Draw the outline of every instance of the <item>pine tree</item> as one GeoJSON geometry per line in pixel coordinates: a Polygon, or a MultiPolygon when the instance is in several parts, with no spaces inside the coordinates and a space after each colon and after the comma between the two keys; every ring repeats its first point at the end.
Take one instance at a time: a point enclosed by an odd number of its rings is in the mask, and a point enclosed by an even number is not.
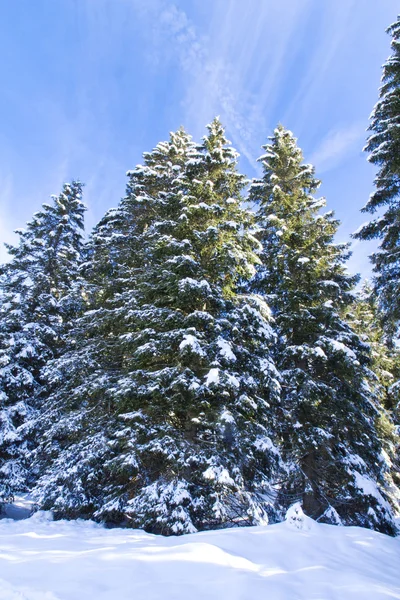
{"type": "Polygon", "coordinates": [[[400,15],[396,22],[386,30],[393,38],[391,44],[393,52],[383,67],[382,83],[379,100],[371,114],[370,135],[364,150],[369,153],[368,160],[379,168],[375,181],[375,188],[362,212],[375,213],[380,212],[379,216],[360,228],[353,236],[360,240],[380,239],[379,250],[371,256],[375,274],[374,287],[378,295],[379,303],[385,318],[385,326],[390,335],[395,337],[400,321],[400,133],[400,15]]]}
{"type": "MultiPolygon", "coordinates": [[[[270,514],[276,519],[272,483],[279,468],[279,454],[272,441],[274,407],[279,387],[276,371],[267,351],[272,338],[267,307],[259,296],[238,294],[238,284],[253,275],[258,244],[252,233],[252,216],[241,208],[241,191],[246,180],[236,170],[237,155],[227,143],[221,123],[215,119],[201,148],[194,145],[183,131],[173,135],[169,144],[159,145],[153,153],[145,155],[145,165],[131,172],[127,196],[118,210],[107,217],[94,236],[103,250],[109,224],[118,224],[114,234],[122,243],[113,259],[118,281],[116,289],[107,290],[107,314],[101,309],[107,334],[96,346],[99,370],[96,376],[88,375],[92,394],[79,388],[80,404],[107,422],[102,460],[96,460],[90,436],[84,435],[61,455],[41,483],[41,496],[47,500],[46,508],[56,508],[59,514],[76,514],[120,522],[123,518],[132,526],[166,534],[183,533],[217,526],[258,523],[270,514]],[[68,506],[69,473],[79,473],[78,493],[68,506]],[[86,456],[92,472],[83,472],[81,456],[74,448],[89,448],[86,456]],[[133,220],[121,239],[121,213],[133,220]],[[93,478],[99,490],[106,481],[102,494],[92,490],[93,478]]],[[[89,415],[83,433],[101,431],[89,415]]],[[[90,339],[79,354],[91,355],[93,345],[90,339]]],[[[106,273],[102,258],[100,272],[106,273]]],[[[93,274],[99,271],[93,262],[93,274]]],[[[48,445],[54,445],[54,434],[48,445]]]]}
{"type": "Polygon", "coordinates": [[[153,151],[144,154],[144,164],[127,173],[129,180],[126,196],[115,209],[110,209],[94,229],[87,246],[87,260],[82,269],[84,284],[83,294],[87,303],[87,310],[75,323],[68,337],[68,350],[58,359],[49,362],[45,374],[51,392],[46,401],[41,419],[41,440],[34,461],[37,470],[43,474],[35,490],[38,503],[46,509],[54,509],[56,514],[68,517],[92,517],[112,494],[125,493],[118,486],[119,479],[123,482],[131,475],[132,467],[128,464],[125,472],[116,477],[112,457],[118,457],[119,448],[110,441],[119,425],[113,390],[122,369],[123,353],[120,337],[132,327],[131,312],[136,306],[135,280],[141,242],[140,237],[154,219],[163,190],[175,186],[182,169],[196,148],[184,130],[171,134],[170,142],[160,142],[153,151]]]}
{"type": "Polygon", "coordinates": [[[387,489],[391,496],[393,505],[400,502],[400,439],[399,435],[400,415],[400,350],[388,342],[386,334],[382,326],[376,297],[369,282],[365,281],[361,289],[357,294],[355,303],[350,308],[351,312],[347,316],[352,327],[359,335],[363,342],[367,343],[370,348],[370,358],[368,384],[379,402],[380,409],[376,419],[376,427],[383,449],[382,455],[387,465],[386,474],[387,489]]]}
{"type": "Polygon", "coordinates": [[[26,230],[19,230],[19,244],[15,246],[7,245],[11,260],[1,267],[0,276],[0,480],[0,500],[5,501],[10,499],[16,491],[26,490],[34,474],[27,469],[27,453],[31,450],[34,437],[32,427],[43,389],[41,370],[48,360],[57,355],[62,345],[62,337],[68,322],[74,312],[74,301],[71,293],[81,259],[84,206],[81,201],[82,185],[78,182],[65,185],[61,194],[51,205],[45,204],[27,225],[26,230]]]}
{"type": "Polygon", "coordinates": [[[367,383],[368,348],[343,318],[343,312],[353,301],[352,291],[358,279],[347,274],[344,264],[349,255],[348,245],[333,243],[339,224],[331,212],[320,214],[326,200],[313,197],[321,183],[315,178],[313,166],[302,163],[303,157],[291,132],[279,125],[261,157],[264,173],[263,178],[252,183],[249,200],[257,203],[262,248],[262,265],[253,281],[253,288],[264,294],[271,307],[276,324],[279,338],[275,354],[276,364],[282,375],[282,383],[280,431],[284,456],[289,465],[288,475],[282,483],[281,500],[285,504],[300,498],[306,513],[319,520],[362,525],[393,533],[394,522],[386,488],[385,464],[380,455],[381,447],[375,425],[379,410],[376,398],[367,383]]]}
{"type": "Polygon", "coordinates": [[[377,298],[369,281],[365,281],[361,289],[356,296],[356,302],[350,307],[351,311],[348,317],[352,327],[364,342],[368,343],[371,349],[370,357],[371,361],[369,365],[372,375],[374,390],[382,406],[390,412],[395,413],[399,410],[400,394],[400,352],[397,346],[393,346],[388,339],[382,325],[382,318],[379,311],[377,298]]]}

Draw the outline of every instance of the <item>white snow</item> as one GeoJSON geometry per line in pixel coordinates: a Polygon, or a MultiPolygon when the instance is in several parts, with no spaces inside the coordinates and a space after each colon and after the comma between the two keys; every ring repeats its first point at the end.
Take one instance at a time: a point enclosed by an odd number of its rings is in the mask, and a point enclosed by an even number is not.
{"type": "Polygon", "coordinates": [[[16,520],[26,519],[31,515],[34,506],[34,502],[28,494],[18,494],[20,495],[15,495],[13,503],[7,503],[3,505],[1,514],[0,515],[0,519],[4,518],[16,520]]]}
{"type": "Polygon", "coordinates": [[[315,523],[311,518],[307,517],[304,513],[300,502],[294,504],[287,510],[285,518],[288,526],[299,530],[306,531],[310,531],[313,527],[315,523]]]}
{"type": "Polygon", "coordinates": [[[279,456],[279,450],[274,445],[272,441],[269,437],[265,436],[260,436],[255,440],[254,445],[257,449],[263,452],[271,452],[279,456]]]}
{"type": "Polygon", "coordinates": [[[227,423],[235,423],[235,420],[232,414],[229,410],[226,409],[225,408],[220,417],[221,420],[227,423]]]}
{"type": "Polygon", "coordinates": [[[353,350],[349,348],[344,344],[343,343],[333,339],[329,339],[326,341],[328,341],[332,348],[336,351],[340,351],[344,353],[349,358],[356,360],[356,355],[353,350]]]}
{"type": "Polygon", "coordinates": [[[319,357],[323,359],[327,359],[327,357],[324,351],[320,347],[316,347],[312,349],[314,350],[313,351],[314,355],[319,357]]]}
{"type": "Polygon", "coordinates": [[[179,346],[179,350],[183,350],[187,347],[189,347],[192,352],[201,356],[205,355],[204,354],[202,350],[199,342],[197,338],[194,336],[190,334],[186,334],[183,339],[179,346]]]}
{"type": "Polygon", "coordinates": [[[353,473],[356,484],[358,488],[362,490],[365,495],[370,495],[374,497],[379,500],[381,496],[374,481],[373,481],[368,477],[359,473],[360,472],[354,471],[353,473]]]}
{"type": "Polygon", "coordinates": [[[36,353],[35,349],[31,344],[27,344],[21,351],[19,354],[20,357],[24,358],[28,358],[36,355],[36,353]]]}
{"type": "Polygon", "coordinates": [[[219,383],[219,369],[217,368],[212,368],[208,373],[206,376],[206,382],[205,382],[207,386],[214,383],[217,384],[219,383]]]}
{"type": "Polygon", "coordinates": [[[320,285],[324,286],[329,287],[339,288],[340,287],[338,283],[332,280],[322,280],[324,281],[320,281],[319,284],[320,285]]]}
{"type": "Polygon", "coordinates": [[[227,377],[227,383],[237,388],[240,388],[240,382],[238,378],[231,374],[228,374],[227,377]]]}
{"type": "Polygon", "coordinates": [[[222,338],[217,339],[217,345],[219,346],[221,355],[228,360],[235,362],[237,359],[231,348],[231,346],[229,342],[222,338]]]}
{"type": "Polygon", "coordinates": [[[230,476],[228,470],[221,466],[214,466],[209,467],[203,474],[203,478],[210,480],[217,481],[218,483],[227,485],[234,486],[234,480],[230,476]]]}
{"type": "Polygon", "coordinates": [[[400,598],[400,539],[395,539],[366,529],[319,524],[303,516],[298,505],[289,510],[287,522],[269,526],[227,529],[166,538],[128,529],[106,529],[91,522],[73,521],[51,522],[43,512],[23,521],[0,520],[0,600],[188,600],[247,600],[251,598],[278,600],[384,600],[400,598]]]}
{"type": "Polygon", "coordinates": [[[387,500],[383,498],[375,482],[367,476],[362,474],[357,471],[353,471],[353,475],[356,486],[362,491],[364,495],[374,497],[380,505],[389,512],[392,510],[387,500]]]}
{"type": "Polygon", "coordinates": [[[202,292],[211,293],[211,289],[208,281],[204,279],[200,281],[194,279],[189,277],[185,277],[179,281],[179,289],[181,292],[185,292],[189,290],[201,290],[202,292]]]}

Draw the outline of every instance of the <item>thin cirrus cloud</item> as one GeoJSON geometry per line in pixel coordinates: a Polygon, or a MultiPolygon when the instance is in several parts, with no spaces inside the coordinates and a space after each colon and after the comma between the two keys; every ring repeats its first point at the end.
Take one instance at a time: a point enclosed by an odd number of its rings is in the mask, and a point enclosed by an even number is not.
{"type": "MultiPolygon", "coordinates": [[[[314,113],[318,103],[324,105],[329,105],[330,98],[325,87],[326,82],[335,76],[335,67],[339,64],[343,68],[341,52],[346,45],[346,42],[354,37],[354,16],[356,9],[357,0],[347,0],[340,4],[340,9],[337,3],[324,3],[323,8],[315,17],[315,3],[311,4],[310,18],[313,14],[318,25],[309,42],[311,50],[307,61],[301,61],[302,77],[284,111],[284,121],[294,121],[301,128],[303,122],[309,123],[310,107],[314,113]]],[[[305,46],[308,40],[304,40],[305,46]]]]}
{"type": "MultiPolygon", "coordinates": [[[[165,0],[157,0],[149,7],[146,16],[152,19],[158,14],[153,30],[157,41],[153,53],[154,58],[167,47],[170,60],[178,64],[186,83],[182,103],[185,124],[197,135],[214,115],[220,115],[234,144],[254,170],[258,171],[257,158],[259,147],[275,124],[272,112],[287,83],[286,67],[301,50],[302,42],[315,6],[312,0],[285,0],[278,5],[267,0],[261,4],[250,2],[245,9],[243,3],[236,0],[209,4],[207,35],[201,33],[182,7],[165,0]],[[251,38],[245,35],[251,29],[251,38]]],[[[295,133],[303,130],[313,104],[313,100],[319,93],[342,41],[352,28],[351,13],[356,0],[350,0],[340,12],[329,6],[319,15],[320,37],[311,54],[308,63],[303,65],[304,75],[294,93],[287,94],[283,106],[274,111],[283,116],[283,122],[294,126],[295,133]]],[[[353,150],[364,134],[365,124],[356,123],[349,128],[333,128],[312,154],[311,162],[315,162],[321,173],[333,168],[353,150]]]]}
{"type": "Polygon", "coordinates": [[[338,166],[342,162],[352,154],[359,152],[365,138],[365,124],[361,121],[350,126],[331,130],[328,133],[317,147],[312,153],[308,160],[311,164],[315,165],[316,169],[318,173],[323,173],[338,166]]]}
{"type": "MultiPolygon", "coordinates": [[[[260,5],[251,1],[245,13],[248,24],[258,23],[249,41],[239,44],[244,33],[242,20],[243,3],[233,0],[214,2],[207,1],[207,21],[206,26],[195,21],[196,16],[189,15],[188,6],[185,2],[174,3],[169,0],[133,0],[123,3],[120,26],[123,30],[125,23],[134,23],[145,35],[146,46],[141,58],[155,77],[141,92],[145,95],[151,95],[153,86],[155,95],[157,75],[167,71],[172,73],[171,87],[180,87],[180,122],[197,138],[204,134],[204,127],[216,114],[220,116],[235,146],[255,169],[258,150],[257,133],[260,129],[267,131],[266,119],[259,96],[246,83],[246,77],[251,76],[252,70],[260,61],[260,45],[265,29],[267,15],[273,4],[268,0],[260,5]]],[[[105,8],[109,5],[103,0],[96,4],[86,0],[85,17],[91,28],[103,31],[106,27],[107,11],[98,9],[101,4],[105,8]]],[[[286,19],[273,8],[276,17],[282,17],[280,43],[285,36],[288,21],[293,25],[293,18],[286,19]]],[[[119,19],[114,15],[114,29],[119,19]]],[[[272,60],[267,63],[272,69],[272,60]]],[[[285,0],[292,5],[293,0],[285,0]]],[[[309,0],[301,0],[302,5],[309,0]]],[[[282,44],[287,47],[287,40],[282,44]]]]}
{"type": "Polygon", "coordinates": [[[397,16],[397,0],[387,0],[377,6],[376,0],[363,0],[363,11],[358,11],[359,0],[328,2],[309,0],[129,0],[59,0],[55,11],[49,11],[47,0],[19,0],[26,8],[19,17],[13,3],[5,3],[0,21],[0,41],[8,52],[9,64],[0,67],[5,85],[2,114],[7,114],[10,125],[0,136],[0,157],[3,170],[11,173],[13,185],[7,193],[12,199],[12,212],[4,192],[0,199],[0,236],[10,241],[12,229],[20,227],[71,177],[80,177],[86,184],[84,197],[90,208],[87,214],[88,229],[97,222],[108,208],[115,205],[124,191],[125,171],[141,160],[141,154],[182,124],[198,140],[205,132],[205,124],[218,114],[242,157],[241,168],[250,177],[260,172],[256,159],[278,121],[293,131],[308,161],[315,163],[318,174],[327,173],[323,187],[330,206],[344,223],[343,237],[358,226],[360,211],[373,186],[373,175],[362,154],[369,112],[376,101],[381,65],[389,51],[389,40],[383,30],[397,16]],[[343,165],[343,178],[330,177],[329,171],[343,165]]]}
{"type": "MultiPolygon", "coordinates": [[[[240,79],[227,54],[227,41],[229,34],[229,15],[232,10],[232,3],[228,3],[224,24],[218,35],[218,51],[213,52],[213,25],[218,18],[218,5],[209,13],[209,36],[202,35],[188,16],[184,10],[169,2],[164,2],[157,24],[157,38],[160,52],[166,44],[174,49],[169,59],[178,64],[186,83],[181,102],[184,122],[188,124],[189,129],[197,135],[208,121],[216,114],[220,114],[240,152],[251,162],[253,157],[249,147],[256,108],[240,89],[240,79]]],[[[260,115],[256,113],[256,118],[260,121],[260,115]]]]}
{"type": "Polygon", "coordinates": [[[161,0],[151,6],[159,12],[156,21],[156,38],[159,52],[165,52],[165,48],[169,48],[169,58],[177,63],[186,82],[182,102],[184,121],[196,135],[213,116],[220,115],[234,144],[252,167],[258,170],[256,162],[260,142],[264,141],[270,127],[268,122],[267,105],[275,101],[279,87],[283,84],[282,74],[287,56],[297,43],[294,33],[304,20],[304,12],[308,11],[311,4],[310,0],[285,0],[278,5],[268,0],[262,3],[251,2],[247,4],[233,0],[208,4],[207,23],[207,34],[201,33],[182,7],[161,0]],[[263,131],[264,138],[259,137],[263,131]]]}

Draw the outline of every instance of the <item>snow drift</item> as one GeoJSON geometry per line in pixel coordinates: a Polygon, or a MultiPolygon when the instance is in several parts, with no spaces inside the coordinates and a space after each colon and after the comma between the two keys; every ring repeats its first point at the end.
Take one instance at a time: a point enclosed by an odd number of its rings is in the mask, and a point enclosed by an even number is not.
{"type": "Polygon", "coordinates": [[[0,600],[188,600],[247,600],[255,597],[273,600],[386,600],[400,597],[400,540],[366,529],[318,524],[302,514],[297,506],[289,512],[286,522],[271,526],[228,529],[167,538],[148,534],[140,530],[106,529],[92,522],[76,521],[51,521],[51,514],[40,512],[27,520],[15,521],[8,519],[0,520],[0,600]]]}

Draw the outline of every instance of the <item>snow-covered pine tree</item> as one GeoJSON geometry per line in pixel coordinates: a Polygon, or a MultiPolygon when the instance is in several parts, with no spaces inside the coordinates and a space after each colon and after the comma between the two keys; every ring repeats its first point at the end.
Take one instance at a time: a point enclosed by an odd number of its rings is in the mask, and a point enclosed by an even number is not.
{"type": "Polygon", "coordinates": [[[128,173],[127,195],[116,208],[109,210],[94,229],[87,246],[87,260],[81,270],[84,280],[83,294],[87,303],[87,310],[77,319],[68,337],[68,350],[58,359],[49,362],[44,374],[53,389],[45,404],[41,420],[42,437],[34,461],[37,470],[43,474],[34,491],[39,504],[46,509],[54,509],[57,515],[69,517],[90,517],[102,508],[107,498],[124,494],[127,480],[132,476],[132,466],[127,463],[124,468],[119,465],[119,473],[117,477],[111,457],[118,456],[119,448],[110,441],[119,425],[114,389],[121,372],[124,355],[120,337],[132,329],[132,311],[136,306],[136,271],[138,267],[141,236],[155,218],[163,191],[175,188],[185,164],[197,150],[195,145],[183,130],[171,134],[169,142],[161,142],[150,152],[144,153],[144,163],[128,173]]]}
{"type": "Polygon", "coordinates": [[[178,533],[233,524],[253,524],[265,519],[269,511],[274,514],[271,485],[279,464],[279,457],[271,439],[273,428],[273,409],[278,389],[275,367],[269,357],[268,345],[272,337],[268,321],[268,309],[258,297],[241,297],[236,290],[238,282],[251,276],[254,270],[256,242],[251,232],[252,218],[240,206],[244,178],[236,170],[237,155],[228,144],[219,120],[215,120],[209,127],[209,133],[198,156],[188,162],[177,190],[163,194],[156,219],[142,237],[142,263],[148,266],[137,274],[136,332],[126,335],[126,376],[120,380],[117,392],[129,426],[120,433],[135,449],[135,458],[138,462],[137,476],[128,489],[125,508],[134,525],[165,533],[178,533]]]}
{"type": "Polygon", "coordinates": [[[73,446],[60,455],[51,471],[42,480],[41,494],[47,508],[56,508],[59,514],[71,514],[71,506],[67,505],[74,478],[79,492],[75,497],[74,513],[115,521],[127,520],[130,525],[165,534],[189,532],[212,527],[261,522],[270,513],[275,514],[271,485],[279,468],[279,455],[272,441],[274,406],[279,387],[276,371],[267,351],[272,338],[267,306],[257,295],[240,296],[237,291],[238,282],[253,275],[258,244],[251,232],[251,215],[240,207],[244,179],[236,170],[237,155],[227,143],[221,124],[216,119],[210,126],[202,147],[196,147],[182,130],[160,148],[171,157],[178,140],[184,141],[185,151],[169,165],[169,179],[165,180],[164,167],[154,154],[145,156],[145,165],[129,173],[128,193],[121,210],[137,218],[131,229],[125,233],[126,246],[113,256],[120,279],[117,293],[110,292],[105,322],[111,324],[104,347],[95,357],[104,370],[107,356],[115,370],[102,381],[100,370],[73,394],[80,404],[107,422],[107,449],[101,462],[93,460],[87,433],[92,431],[93,419],[89,419],[76,446],[89,449],[84,458],[94,469],[83,474],[79,451],[70,463],[73,446]],[[103,497],[90,495],[93,478],[106,482],[103,497]],[[127,260],[128,245],[132,248],[133,257],[127,260]],[[83,389],[88,383],[93,393],[83,389]]]}
{"type": "Polygon", "coordinates": [[[376,427],[383,449],[382,455],[387,465],[385,476],[387,484],[387,491],[392,497],[392,504],[400,503],[400,379],[400,349],[387,342],[387,336],[382,326],[376,297],[369,282],[365,281],[361,289],[356,295],[356,301],[350,308],[350,312],[346,315],[352,327],[359,335],[363,342],[367,343],[370,348],[370,359],[368,383],[379,401],[380,407],[379,413],[376,419],[376,427]]]}
{"type": "Polygon", "coordinates": [[[350,308],[350,312],[347,317],[353,329],[357,332],[361,339],[369,345],[371,350],[370,355],[371,361],[370,366],[373,376],[376,394],[384,408],[394,414],[400,410],[400,351],[398,347],[388,342],[387,337],[382,325],[382,319],[378,307],[377,297],[370,282],[365,281],[356,296],[356,301],[350,308]]]}
{"type": "Polygon", "coordinates": [[[64,185],[62,192],[51,204],[45,204],[27,225],[26,229],[17,231],[20,237],[19,244],[15,246],[7,245],[11,260],[0,268],[0,502],[10,499],[16,491],[25,490],[30,481],[32,473],[27,471],[27,455],[34,437],[32,426],[44,383],[40,373],[43,366],[60,351],[64,334],[74,310],[74,303],[71,298],[72,287],[77,276],[83,245],[83,222],[84,206],[81,201],[82,185],[78,182],[64,185]]]}
{"type": "Polygon", "coordinates": [[[384,65],[379,100],[373,110],[369,128],[371,132],[364,150],[369,153],[368,160],[379,168],[375,181],[375,188],[362,212],[374,213],[378,212],[378,216],[362,227],[354,234],[355,238],[365,240],[376,239],[380,240],[380,247],[371,257],[375,273],[374,288],[377,293],[379,304],[385,318],[385,327],[392,337],[399,334],[400,314],[400,133],[400,15],[396,22],[386,30],[392,37],[392,53],[384,65]]]}
{"type": "Polygon", "coordinates": [[[303,163],[302,153],[291,132],[279,125],[261,157],[264,173],[263,178],[252,183],[249,199],[258,204],[258,219],[261,229],[260,238],[263,245],[262,265],[253,281],[253,289],[264,294],[271,307],[278,331],[279,341],[275,348],[275,359],[282,376],[280,433],[284,455],[290,466],[286,480],[282,482],[281,495],[283,504],[299,497],[307,514],[323,521],[362,525],[388,532],[394,532],[393,512],[387,499],[384,461],[380,457],[381,447],[375,425],[379,410],[376,399],[367,382],[368,347],[342,317],[344,309],[355,300],[351,292],[358,278],[347,275],[344,264],[349,255],[348,245],[333,243],[339,224],[331,212],[320,214],[326,200],[313,197],[321,183],[315,178],[313,166],[303,163]]]}

